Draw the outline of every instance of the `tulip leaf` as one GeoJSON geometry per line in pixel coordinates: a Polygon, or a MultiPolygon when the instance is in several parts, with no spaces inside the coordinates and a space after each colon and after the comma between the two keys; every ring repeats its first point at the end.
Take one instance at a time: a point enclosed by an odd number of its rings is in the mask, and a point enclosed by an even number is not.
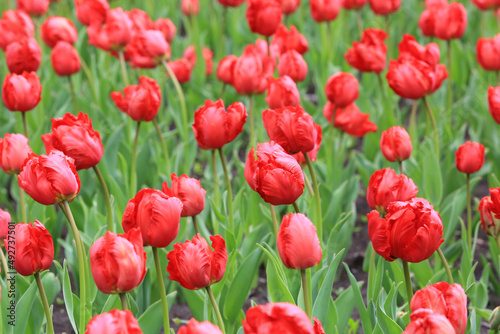
{"type": "Polygon", "coordinates": [[[111,294],[106,301],[100,313],[103,313],[108,312],[113,309],[120,309],[121,307],[121,302],[119,297],[118,294],[111,294]]]}
{"type": "Polygon", "coordinates": [[[23,334],[29,332],[27,328],[30,318],[31,310],[33,306],[37,293],[37,285],[36,281],[33,281],[27,291],[22,295],[17,304],[15,313],[16,315],[14,331],[15,334],[23,334]]]}
{"type": "Polygon", "coordinates": [[[163,326],[163,317],[162,304],[160,299],[154,303],[142,314],[138,320],[139,326],[144,333],[152,333],[150,334],[160,333],[163,326]]]}
{"type": "MultiPolygon", "coordinates": [[[[378,303],[377,308],[377,318],[378,322],[377,322],[381,328],[384,334],[395,334],[402,333],[403,330],[401,328],[398,324],[385,313],[384,309],[380,307],[380,303],[378,303]]],[[[394,282],[393,284],[393,288],[390,290],[395,290],[394,286],[394,282]]]]}
{"type": "Polygon", "coordinates": [[[441,171],[441,167],[437,156],[433,147],[428,140],[426,147],[426,158],[422,161],[423,167],[423,189],[424,198],[428,199],[430,203],[438,209],[443,195],[443,183],[441,171]]]}
{"type": "Polygon", "coordinates": [[[75,333],[79,333],[75,322],[74,316],[74,312],[73,297],[74,295],[71,290],[71,284],[68,272],[67,263],[65,259],[63,265],[64,270],[62,279],[63,291],[63,296],[65,303],[67,313],[71,324],[75,333]]]}
{"type": "Polygon", "coordinates": [[[354,295],[354,299],[359,312],[364,331],[364,333],[371,334],[373,330],[369,314],[365,305],[361,294],[360,289],[355,278],[351,272],[347,264],[343,263],[346,271],[348,275],[350,283],[353,288],[354,295]]]}
{"type": "Polygon", "coordinates": [[[190,310],[193,315],[193,317],[199,321],[203,321],[204,317],[203,315],[204,311],[204,302],[205,296],[199,290],[195,290],[183,289],[182,292],[184,296],[185,297],[190,310]]]}

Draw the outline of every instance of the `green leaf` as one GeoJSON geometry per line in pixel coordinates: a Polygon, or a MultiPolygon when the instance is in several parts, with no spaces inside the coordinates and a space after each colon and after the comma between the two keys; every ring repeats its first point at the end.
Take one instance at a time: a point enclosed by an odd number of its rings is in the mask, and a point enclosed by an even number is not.
{"type": "Polygon", "coordinates": [[[154,303],[142,314],[138,320],[139,326],[142,329],[143,333],[150,333],[152,334],[156,333],[160,333],[163,326],[163,313],[161,300],[159,300],[154,303]]]}
{"type": "Polygon", "coordinates": [[[363,327],[365,333],[370,334],[372,333],[372,327],[370,318],[362,297],[359,287],[355,278],[352,274],[347,264],[343,263],[344,266],[349,278],[352,288],[353,286],[354,297],[360,316],[363,327]]]}
{"type": "Polygon", "coordinates": [[[441,172],[441,167],[438,159],[436,156],[434,148],[428,140],[423,146],[423,149],[427,152],[425,158],[422,162],[423,168],[423,191],[424,197],[428,199],[432,205],[438,208],[442,198],[443,194],[443,184],[441,172]]]}
{"type": "Polygon", "coordinates": [[[75,333],[78,333],[78,329],[75,322],[74,315],[74,309],[73,298],[74,294],[72,292],[71,288],[71,284],[68,272],[67,263],[65,259],[63,263],[64,270],[62,279],[63,291],[63,296],[65,303],[67,313],[71,324],[75,333]]]}
{"type": "Polygon", "coordinates": [[[16,315],[14,331],[15,334],[25,334],[28,323],[30,319],[31,310],[33,306],[36,297],[37,291],[37,285],[36,281],[33,281],[28,289],[22,296],[19,300],[16,306],[16,315]]]}
{"type": "Polygon", "coordinates": [[[390,318],[380,306],[381,303],[378,303],[377,308],[377,317],[378,323],[384,334],[395,334],[402,333],[403,330],[400,327],[394,320],[390,318]]]}

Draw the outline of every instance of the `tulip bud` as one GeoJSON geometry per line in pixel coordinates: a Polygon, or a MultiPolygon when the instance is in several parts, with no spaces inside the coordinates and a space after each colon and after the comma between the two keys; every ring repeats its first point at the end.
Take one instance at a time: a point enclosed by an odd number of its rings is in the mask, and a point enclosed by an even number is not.
{"type": "Polygon", "coordinates": [[[222,334],[222,331],[215,325],[207,321],[199,322],[195,319],[191,318],[188,322],[186,326],[183,326],[179,328],[178,334],[222,334]]]}
{"type": "Polygon", "coordinates": [[[373,12],[378,15],[388,15],[397,11],[399,8],[401,4],[401,0],[369,0],[370,6],[373,12]]]}
{"type": "Polygon", "coordinates": [[[493,38],[479,38],[476,45],[476,57],[479,64],[482,68],[488,71],[500,71],[500,34],[498,34],[493,38]]]}
{"type": "Polygon", "coordinates": [[[362,137],[370,132],[376,132],[378,129],[376,125],[372,122],[369,119],[370,114],[363,114],[354,103],[351,104],[344,109],[335,108],[337,107],[329,101],[325,106],[323,113],[330,123],[333,121],[334,125],[334,127],[352,136],[358,137],[362,137]],[[333,115],[335,111],[335,119],[333,120],[333,115]]]}
{"type": "Polygon", "coordinates": [[[217,69],[216,75],[218,80],[226,84],[228,84],[232,85],[233,83],[233,74],[235,65],[238,59],[235,55],[231,55],[224,57],[219,63],[217,69]]]}
{"type": "Polygon", "coordinates": [[[359,10],[369,1],[367,0],[344,0],[343,3],[343,8],[347,10],[359,10]]]}
{"type": "Polygon", "coordinates": [[[144,30],[135,35],[132,40],[127,46],[127,52],[131,59],[131,66],[141,68],[153,68],[160,64],[165,60],[166,61],[170,59],[171,53],[170,47],[163,34],[156,30],[144,30]]]}
{"type": "Polygon", "coordinates": [[[328,100],[333,103],[339,108],[344,108],[353,103],[359,96],[359,85],[358,81],[355,76],[349,73],[339,72],[329,78],[326,84],[325,89],[325,94],[328,100]]]}
{"type": "Polygon", "coordinates": [[[106,20],[107,14],[109,10],[109,5],[107,0],[75,0],[76,15],[78,19],[83,25],[88,26],[92,24],[101,25],[106,20]]]}
{"type": "Polygon", "coordinates": [[[282,20],[282,10],[278,1],[276,0],[249,0],[249,4],[246,13],[246,17],[251,31],[255,33],[269,37],[275,33],[282,20]]]}
{"type": "Polygon", "coordinates": [[[399,162],[407,159],[410,157],[412,150],[412,146],[411,139],[409,135],[406,130],[402,127],[394,126],[383,132],[380,141],[380,147],[383,154],[386,159],[391,162],[399,161],[399,162]]]}
{"type": "Polygon", "coordinates": [[[5,10],[0,21],[0,31],[2,32],[0,35],[0,49],[5,51],[7,46],[11,43],[19,40],[26,37],[34,37],[34,26],[33,22],[29,16],[22,10],[5,10]]]}
{"type": "Polygon", "coordinates": [[[184,15],[189,17],[191,16],[195,16],[198,14],[199,10],[199,1],[197,0],[182,0],[181,3],[181,10],[184,15]]]}
{"type": "Polygon", "coordinates": [[[103,25],[95,21],[88,27],[87,31],[89,38],[88,43],[106,51],[115,51],[124,50],[126,46],[130,43],[133,35],[133,24],[129,16],[122,8],[118,7],[110,10],[107,13],[106,20],[103,25]]]}
{"type": "MultiPolygon", "coordinates": [[[[498,212],[498,207],[496,207],[492,200],[492,197],[486,196],[481,199],[478,209],[480,213],[481,228],[489,235],[496,239],[500,236],[500,212],[498,212]]],[[[498,189],[490,188],[490,192],[495,199],[499,198],[498,197],[498,189]]]]}
{"type": "Polygon", "coordinates": [[[310,4],[311,14],[314,20],[319,23],[327,21],[331,21],[337,18],[339,12],[342,5],[342,0],[310,0],[310,4]]]}
{"type": "Polygon", "coordinates": [[[385,168],[374,172],[370,178],[367,190],[367,200],[369,207],[376,210],[380,213],[387,213],[387,211],[389,204],[396,201],[401,202],[411,201],[418,194],[418,189],[413,180],[402,174],[397,175],[393,169],[389,168],[385,168]]]}
{"type": "Polygon", "coordinates": [[[237,7],[241,5],[246,0],[217,0],[220,4],[226,7],[237,7]]]}
{"type": "Polygon", "coordinates": [[[146,30],[157,30],[155,29],[154,28],[154,24],[152,20],[148,14],[145,11],[135,8],[130,11],[125,12],[128,16],[132,23],[132,29],[133,35],[136,35],[146,30]]]}
{"type": "Polygon", "coordinates": [[[422,32],[426,36],[434,36],[443,40],[448,40],[462,37],[465,31],[467,24],[467,13],[465,8],[462,4],[455,2],[450,4],[446,3],[439,5],[429,6],[421,15],[418,24],[422,32]]]}
{"type": "Polygon", "coordinates": [[[8,174],[18,174],[21,170],[24,162],[30,153],[32,153],[32,149],[29,147],[28,140],[24,135],[20,134],[12,134],[6,133],[4,139],[0,138],[0,167],[8,174]]]}
{"type": "Polygon", "coordinates": [[[40,80],[35,72],[24,72],[20,75],[14,74],[7,74],[4,80],[2,90],[2,99],[7,109],[11,111],[17,111],[24,112],[32,110],[37,106],[41,99],[41,93],[42,87],[40,84],[40,80]]]}
{"type": "Polygon", "coordinates": [[[10,72],[21,75],[24,72],[36,72],[40,66],[41,58],[41,49],[36,40],[31,37],[25,37],[9,44],[6,49],[5,59],[10,72]]]}
{"type": "Polygon", "coordinates": [[[500,87],[494,87],[490,86],[488,90],[488,99],[489,111],[495,122],[496,122],[500,125],[500,87]]]}
{"type": "Polygon", "coordinates": [[[205,75],[208,76],[212,74],[213,72],[213,53],[210,49],[206,48],[204,48],[202,49],[202,53],[205,63],[205,75]]]}
{"type": "Polygon", "coordinates": [[[284,76],[277,79],[272,78],[268,78],[268,94],[266,98],[267,103],[271,109],[283,108],[289,106],[297,106],[300,102],[300,94],[295,83],[289,76],[284,76]]]}
{"type": "Polygon", "coordinates": [[[136,334],[141,334],[143,333],[137,321],[130,310],[120,311],[122,310],[114,309],[109,312],[103,313],[95,316],[91,319],[87,325],[85,334],[119,333],[136,334]]]}
{"type": "Polygon", "coordinates": [[[202,188],[199,180],[191,178],[184,174],[179,177],[174,173],[170,175],[172,180],[171,188],[168,187],[168,183],[164,182],[162,186],[162,191],[170,197],[176,197],[180,199],[183,205],[181,217],[187,217],[199,215],[203,211],[205,204],[205,199],[206,191],[202,188]]]}
{"type": "Polygon", "coordinates": [[[192,67],[191,63],[187,60],[183,58],[177,60],[168,62],[168,64],[170,68],[174,74],[180,84],[186,83],[190,80],[192,72],[192,67]]]}
{"type": "Polygon", "coordinates": [[[461,145],[455,153],[456,162],[456,166],[459,171],[463,173],[470,174],[478,172],[484,164],[485,154],[485,147],[480,143],[467,141],[465,144],[461,145]]]}
{"type": "Polygon", "coordinates": [[[260,305],[252,307],[247,311],[245,320],[242,321],[245,334],[258,334],[262,333],[262,328],[270,328],[269,333],[273,330],[279,330],[279,334],[315,334],[311,321],[305,312],[295,305],[289,303],[282,302],[278,303],[269,303],[265,305],[260,305]]]}
{"type": "Polygon", "coordinates": [[[289,76],[293,81],[298,82],[302,81],[306,78],[308,70],[307,64],[303,58],[301,54],[294,50],[288,50],[280,56],[279,61],[278,70],[279,76],[289,76]]]}
{"type": "Polygon", "coordinates": [[[263,57],[259,51],[258,47],[250,44],[245,49],[241,57],[238,58],[234,66],[233,83],[235,89],[240,95],[251,94],[263,94],[267,87],[267,77],[272,76],[274,69],[274,63],[271,58],[263,57]]]}
{"type": "Polygon", "coordinates": [[[53,49],[51,53],[51,61],[54,71],[57,75],[62,76],[68,76],[76,73],[80,71],[81,65],[80,58],[78,53],[74,46],[64,41],[59,41],[53,49]]]}
{"type": "Polygon", "coordinates": [[[273,39],[271,43],[271,47],[277,47],[281,55],[287,51],[292,50],[296,51],[302,55],[308,51],[308,42],[304,35],[300,34],[295,26],[291,25],[289,31],[286,25],[281,24],[278,28],[273,36],[273,39]]]}
{"type": "Polygon", "coordinates": [[[0,210],[0,243],[4,243],[4,239],[7,237],[8,233],[9,223],[12,221],[10,213],[1,209],[0,210]]]}
{"type": "Polygon", "coordinates": [[[380,73],[384,70],[386,65],[387,47],[383,41],[388,38],[387,33],[380,29],[368,28],[362,33],[361,42],[353,42],[352,48],[348,49],[344,57],[349,64],[351,66],[362,72],[371,72],[380,73]]]}
{"type": "Polygon", "coordinates": [[[41,16],[45,14],[48,10],[48,9],[50,2],[49,0],[17,0],[17,8],[24,11],[30,15],[37,16],[41,16]]]}
{"type": "Polygon", "coordinates": [[[451,334],[456,332],[453,327],[447,318],[441,314],[437,314],[432,311],[428,309],[420,309],[415,312],[413,312],[410,316],[411,321],[403,333],[406,334],[418,334],[422,333],[443,334],[451,334]]]}
{"type": "Polygon", "coordinates": [[[64,17],[54,16],[49,16],[44,22],[41,27],[41,35],[44,42],[49,48],[53,48],[60,41],[64,41],[70,44],[74,44],[78,38],[78,34],[73,22],[68,19],[64,17]]]}
{"type": "Polygon", "coordinates": [[[167,42],[170,43],[172,42],[175,36],[177,29],[171,20],[167,18],[166,19],[158,18],[154,23],[154,29],[160,31],[164,36],[167,42]]]}

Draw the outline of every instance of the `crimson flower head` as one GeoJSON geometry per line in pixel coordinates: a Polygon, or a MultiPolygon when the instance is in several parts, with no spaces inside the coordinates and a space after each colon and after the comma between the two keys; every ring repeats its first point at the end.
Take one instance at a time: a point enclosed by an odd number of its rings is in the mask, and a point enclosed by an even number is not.
{"type": "Polygon", "coordinates": [[[500,1],[498,0],[472,0],[472,3],[479,9],[484,11],[487,10],[493,10],[499,7],[500,7],[500,1]]]}
{"type": "Polygon", "coordinates": [[[327,102],[324,108],[323,113],[326,119],[332,124],[333,121],[334,127],[352,136],[358,137],[362,137],[371,132],[376,132],[378,129],[376,125],[372,122],[369,119],[370,114],[363,114],[356,105],[354,102],[343,109],[337,108],[332,102],[327,102]]]}
{"type": "Polygon", "coordinates": [[[189,17],[190,16],[195,16],[198,14],[199,10],[199,1],[197,0],[182,0],[181,3],[181,10],[183,14],[189,17]]]}
{"type": "Polygon", "coordinates": [[[269,37],[275,33],[282,20],[282,10],[280,4],[277,0],[249,0],[249,4],[246,13],[246,17],[251,31],[255,33],[269,37]]]}
{"type": "Polygon", "coordinates": [[[462,3],[454,2],[450,4],[446,3],[438,5],[429,6],[421,15],[418,24],[424,36],[434,36],[440,39],[445,40],[460,38],[463,36],[467,25],[467,12],[462,3]]]}
{"type": "Polygon", "coordinates": [[[89,37],[88,43],[106,51],[114,51],[125,50],[125,47],[131,42],[133,35],[133,23],[128,14],[129,13],[124,12],[122,8],[118,7],[110,10],[107,13],[106,20],[103,25],[97,22],[90,22],[92,23],[88,28],[87,32],[89,37]]]}
{"type": "Polygon", "coordinates": [[[480,66],[484,69],[488,71],[500,71],[500,34],[498,34],[492,38],[479,38],[476,45],[476,58],[480,66]]]}
{"type": "Polygon", "coordinates": [[[227,254],[225,241],[220,235],[211,236],[212,246],[213,250],[211,249],[206,240],[198,234],[191,240],[186,240],[185,244],[179,243],[174,244],[174,250],[167,253],[168,263],[167,270],[170,275],[169,278],[180,283],[185,288],[192,290],[204,288],[220,281],[223,277],[225,273],[227,261],[227,254]]]}
{"type": "Polygon", "coordinates": [[[296,11],[300,5],[301,1],[302,0],[278,0],[279,3],[282,10],[282,13],[285,15],[289,15],[296,11]]]}
{"type": "Polygon", "coordinates": [[[135,8],[130,11],[127,11],[126,13],[131,21],[132,23],[132,36],[136,35],[145,30],[150,30],[154,29],[154,23],[148,14],[144,11],[137,8],[135,8]]]}
{"type": "Polygon", "coordinates": [[[55,73],[60,76],[68,76],[76,73],[80,71],[81,65],[80,58],[78,53],[74,46],[69,43],[64,41],[59,41],[53,49],[51,53],[51,62],[55,73]]]}
{"type": "Polygon", "coordinates": [[[28,143],[28,139],[24,135],[20,134],[12,134],[6,133],[4,139],[0,138],[0,167],[8,174],[18,174],[21,170],[25,160],[32,151],[28,143]]]}
{"type": "MultiPolygon", "coordinates": [[[[314,142],[315,142],[313,149],[307,152],[308,157],[309,156],[310,161],[316,161],[317,157],[317,154],[321,146],[322,138],[322,128],[319,124],[315,123],[314,122],[313,137],[314,138],[315,138],[314,142]]],[[[304,153],[300,152],[292,155],[303,168],[307,162],[305,158],[304,153]]]]}
{"type": "Polygon", "coordinates": [[[182,58],[177,60],[171,61],[169,61],[168,64],[173,73],[180,84],[186,83],[190,80],[192,72],[192,66],[190,62],[186,59],[182,58]]]}
{"type": "Polygon", "coordinates": [[[168,43],[172,42],[175,36],[177,29],[174,24],[170,19],[166,18],[158,18],[154,23],[154,29],[160,31],[163,35],[168,43]]]}
{"type": "Polygon", "coordinates": [[[293,81],[297,82],[301,82],[306,78],[308,71],[308,66],[301,54],[294,50],[288,50],[279,57],[278,72],[280,76],[289,76],[293,81]]]}
{"type": "Polygon", "coordinates": [[[336,19],[342,6],[342,0],[310,0],[310,7],[312,18],[318,23],[327,21],[331,21],[336,19]]]}
{"type": "Polygon", "coordinates": [[[500,125],[500,87],[496,87],[490,86],[488,90],[488,99],[489,111],[495,122],[496,122],[500,125]]]}
{"type": "Polygon", "coordinates": [[[139,85],[130,85],[126,87],[123,92],[112,92],[111,97],[116,106],[123,112],[127,114],[135,121],[152,121],[158,113],[161,102],[161,89],[155,80],[142,75],[139,79],[139,85]]]}
{"type": "Polygon", "coordinates": [[[114,309],[109,312],[103,313],[95,316],[91,319],[87,325],[85,334],[119,333],[136,334],[143,334],[137,321],[130,310],[120,311],[122,310],[114,309]]]}
{"type": "Polygon", "coordinates": [[[11,111],[17,111],[24,112],[32,110],[37,106],[41,99],[41,92],[42,88],[39,78],[35,72],[24,72],[21,74],[7,74],[4,80],[2,90],[2,99],[7,109],[11,111]]]}
{"type": "Polygon", "coordinates": [[[234,67],[238,59],[235,55],[229,55],[220,60],[220,61],[217,68],[216,75],[218,80],[226,84],[231,84],[232,86],[233,82],[234,67]]]}
{"type": "Polygon", "coordinates": [[[325,94],[328,100],[333,103],[336,107],[340,108],[344,108],[353,103],[359,96],[359,83],[355,76],[350,73],[339,72],[329,78],[326,84],[325,89],[325,94]]]}
{"type": "Polygon", "coordinates": [[[133,199],[129,200],[122,219],[122,226],[125,232],[135,228],[140,228],[142,235],[144,246],[150,245],[153,247],[163,248],[168,246],[177,236],[179,228],[179,223],[183,206],[181,201],[176,197],[170,197],[158,190],[152,189],[141,189],[133,199]]]}
{"type": "Polygon", "coordinates": [[[220,4],[226,7],[237,7],[241,5],[246,0],[217,0],[220,4]]]}
{"type": "Polygon", "coordinates": [[[178,334],[222,334],[222,331],[215,325],[207,321],[199,322],[195,319],[191,318],[188,322],[186,326],[183,326],[179,328],[178,334]]]}
{"type": "Polygon", "coordinates": [[[454,329],[449,320],[444,316],[440,314],[435,313],[431,310],[427,309],[420,309],[410,314],[410,322],[403,333],[406,334],[418,334],[422,333],[443,334],[451,334],[455,333],[454,329]]]}
{"type": "Polygon", "coordinates": [[[132,228],[127,233],[118,235],[108,230],[104,236],[97,239],[90,248],[90,264],[93,277],[96,284],[100,291],[106,294],[126,293],[137,287],[142,281],[146,273],[146,253],[143,249],[143,242],[141,232],[138,228],[132,228]]]}
{"type": "Polygon", "coordinates": [[[10,213],[1,209],[0,210],[0,240],[2,240],[2,241],[7,237],[8,233],[9,222],[10,223],[12,221],[10,213]]]}
{"type": "Polygon", "coordinates": [[[36,72],[39,68],[41,60],[41,49],[36,40],[31,37],[24,37],[9,44],[6,49],[5,59],[10,72],[21,75],[24,72],[36,72]]]}
{"type": "Polygon", "coordinates": [[[74,45],[78,37],[77,31],[72,21],[64,17],[54,16],[49,16],[44,22],[41,27],[41,35],[44,42],[49,48],[53,48],[60,41],[64,41],[74,45]]]}
{"type": "Polygon", "coordinates": [[[402,127],[398,126],[394,126],[383,132],[380,141],[380,148],[385,158],[390,162],[401,161],[405,160],[409,158],[412,152],[412,146],[411,139],[407,131],[402,127]]]}
{"type": "Polygon", "coordinates": [[[455,158],[456,166],[459,171],[463,173],[470,174],[478,172],[484,164],[485,156],[485,147],[481,143],[469,141],[462,145],[461,145],[455,153],[455,158]]]}
{"type": "Polygon", "coordinates": [[[343,8],[347,10],[359,10],[369,1],[367,0],[344,0],[343,3],[343,8]]]}
{"type": "Polygon", "coordinates": [[[93,23],[97,25],[102,24],[106,20],[109,9],[109,5],[107,0],[75,0],[76,15],[79,21],[84,25],[89,26],[93,23]]]}
{"type": "Polygon", "coordinates": [[[23,224],[21,223],[16,224],[13,233],[8,233],[5,241],[6,249],[9,253],[14,255],[14,260],[11,262],[17,272],[23,276],[29,276],[48,269],[52,265],[54,257],[54,249],[52,237],[41,222],[36,219],[34,223],[23,224]]]}
{"type": "Polygon", "coordinates": [[[48,9],[50,2],[49,0],[17,0],[17,8],[24,11],[30,15],[36,16],[40,16],[45,14],[48,10],[48,9]]]}
{"type": "Polygon", "coordinates": [[[232,141],[243,131],[243,127],[246,121],[247,115],[245,106],[240,102],[236,102],[229,106],[226,111],[223,100],[219,99],[218,101],[214,102],[210,100],[205,100],[205,105],[196,111],[194,117],[194,122],[192,126],[196,141],[201,149],[216,149],[221,148],[226,144],[232,141]]]}
{"type": "Polygon", "coordinates": [[[379,218],[379,212],[375,210],[371,211],[368,215],[368,232],[374,248],[375,252],[388,261],[393,261],[398,258],[411,263],[417,263],[428,259],[439,247],[443,240],[443,227],[440,216],[426,200],[421,198],[415,198],[410,201],[402,202],[393,202],[389,204],[387,209],[388,213],[384,218],[379,218]]]}
{"type": "Polygon", "coordinates": [[[384,16],[396,12],[399,8],[401,4],[401,0],[369,0],[369,3],[372,10],[375,14],[384,16]]]}
{"type": "Polygon", "coordinates": [[[276,79],[272,78],[268,78],[268,94],[266,98],[266,101],[270,108],[274,109],[279,108],[283,108],[289,106],[297,106],[300,102],[300,94],[297,88],[296,84],[289,76],[284,76],[276,79]]]}
{"type": "Polygon", "coordinates": [[[391,203],[396,201],[403,202],[412,200],[418,194],[418,189],[413,180],[402,174],[397,174],[392,168],[386,168],[374,172],[370,178],[369,184],[367,190],[367,200],[369,207],[376,210],[380,213],[387,213],[388,208],[391,203]]]}
{"type": "Polygon", "coordinates": [[[383,71],[386,65],[387,47],[383,41],[389,36],[383,30],[371,28],[367,28],[363,33],[360,42],[355,41],[352,46],[344,56],[349,65],[357,69],[362,72],[372,72],[379,73],[383,71]]]}
{"type": "Polygon", "coordinates": [[[281,24],[277,29],[274,35],[271,43],[271,47],[277,46],[279,49],[279,53],[282,54],[290,50],[296,50],[299,54],[303,54],[307,52],[309,48],[307,39],[297,29],[294,25],[290,25],[289,31],[286,25],[281,24]]]}
{"type": "Polygon", "coordinates": [[[267,88],[267,77],[273,76],[274,68],[274,63],[272,59],[262,55],[256,45],[249,44],[245,49],[241,57],[239,57],[234,65],[233,80],[233,85],[239,95],[254,94],[263,94],[267,88]]]}
{"type": "Polygon", "coordinates": [[[164,36],[160,31],[154,30],[144,30],[135,35],[130,43],[127,47],[127,52],[131,59],[131,66],[142,68],[154,68],[163,61],[170,59],[171,53],[170,47],[164,36]]]}
{"type": "Polygon", "coordinates": [[[498,205],[500,198],[499,199],[500,192],[500,188],[490,188],[491,198],[490,196],[486,196],[481,199],[478,209],[480,212],[481,222],[481,226],[483,230],[487,234],[492,236],[497,239],[500,234],[500,211],[498,205]],[[492,199],[495,199],[497,205],[496,207],[492,199]]]}
{"type": "Polygon", "coordinates": [[[4,11],[0,20],[0,49],[5,51],[7,46],[11,43],[19,40],[25,37],[34,37],[34,32],[35,28],[32,19],[22,10],[8,10],[4,11]]]}
{"type": "Polygon", "coordinates": [[[206,191],[202,188],[199,180],[191,178],[184,174],[179,177],[174,173],[170,175],[172,180],[171,188],[168,187],[168,183],[164,182],[162,186],[162,191],[170,197],[176,197],[180,199],[183,205],[181,217],[195,216],[199,214],[203,211],[205,204],[205,199],[206,191]]]}

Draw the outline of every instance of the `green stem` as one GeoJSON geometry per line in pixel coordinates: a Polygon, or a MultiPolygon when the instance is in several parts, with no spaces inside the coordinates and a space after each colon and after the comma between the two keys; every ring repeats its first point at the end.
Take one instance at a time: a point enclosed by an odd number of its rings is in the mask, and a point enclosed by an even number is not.
{"type": "Polygon", "coordinates": [[[440,151],[439,142],[439,135],[437,127],[436,120],[428,102],[428,101],[425,96],[422,98],[428,114],[431,120],[432,126],[433,126],[434,136],[436,155],[439,161],[439,149],[440,151]]]}
{"type": "Polygon", "coordinates": [[[28,130],[26,116],[26,112],[21,112],[23,125],[24,133],[25,137],[29,138],[28,137],[28,130]]]}
{"type": "Polygon", "coordinates": [[[410,114],[410,119],[409,128],[410,136],[412,140],[412,144],[418,142],[417,139],[416,120],[416,116],[418,104],[418,100],[414,100],[412,106],[410,114]]]}
{"type": "Polygon", "coordinates": [[[196,234],[196,235],[200,234],[199,228],[197,222],[196,216],[192,216],[193,224],[196,234]]]}
{"type": "Polygon", "coordinates": [[[128,310],[127,296],[126,293],[119,293],[120,301],[121,299],[122,309],[123,311],[128,310]]]}
{"type": "Polygon", "coordinates": [[[293,204],[292,202],[292,204],[294,208],[296,213],[301,213],[300,209],[295,201],[293,204]]]}
{"type": "Polygon", "coordinates": [[[159,138],[166,164],[165,167],[167,171],[170,171],[169,155],[167,146],[158,122],[156,117],[153,120],[153,123],[157,132],[159,138]]]}
{"type": "Polygon", "coordinates": [[[411,280],[410,276],[409,265],[407,261],[401,261],[403,262],[404,274],[406,287],[408,302],[408,309],[410,313],[410,306],[411,300],[413,297],[413,293],[411,280]]]}
{"type": "Polygon", "coordinates": [[[266,36],[267,52],[267,56],[270,57],[271,57],[270,46],[270,37],[268,36],[266,36]]]}
{"type": "Polygon", "coordinates": [[[125,84],[125,86],[128,86],[130,82],[129,81],[129,80],[126,67],[126,63],[123,50],[120,50],[118,51],[120,63],[122,75],[122,78],[125,84]]]}
{"type": "Polygon", "coordinates": [[[102,174],[99,169],[97,165],[96,164],[93,168],[100,183],[104,196],[106,204],[107,212],[108,231],[114,232],[113,215],[112,206],[108,189],[102,174]]]}
{"type": "Polygon", "coordinates": [[[307,315],[310,320],[312,319],[312,310],[311,303],[309,297],[309,290],[310,288],[307,283],[307,277],[306,270],[308,269],[301,269],[300,272],[301,272],[302,288],[303,295],[304,301],[304,305],[305,311],[307,315]]]}
{"type": "Polygon", "coordinates": [[[215,204],[218,205],[219,205],[219,201],[220,193],[218,183],[217,171],[216,156],[216,150],[212,150],[212,171],[213,175],[214,191],[215,204]]]}
{"type": "Polygon", "coordinates": [[[181,114],[183,123],[183,127],[181,133],[183,135],[184,139],[187,139],[188,117],[187,113],[185,97],[183,93],[182,89],[177,78],[173,72],[165,59],[163,59],[162,62],[169,76],[173,83],[179,99],[180,100],[181,108],[181,114]]]}
{"type": "Polygon", "coordinates": [[[165,288],[163,279],[162,270],[161,266],[158,252],[158,248],[152,246],[152,248],[157,276],[157,279],[159,286],[162,305],[163,315],[164,329],[164,333],[170,333],[170,329],[169,314],[168,305],[165,288]]]}
{"type": "MultiPolygon", "coordinates": [[[[342,152],[342,147],[344,135],[344,131],[340,131],[340,133],[337,152],[337,156],[340,157],[342,152]]],[[[341,165],[343,164],[343,160],[339,162],[341,163],[341,165]]]]}
{"type": "Polygon", "coordinates": [[[74,86],[73,82],[72,77],[70,74],[69,76],[67,76],[69,83],[71,94],[72,101],[74,110],[75,112],[79,111],[76,109],[78,109],[76,95],[74,86]]]}
{"type": "Polygon", "coordinates": [[[278,223],[277,221],[275,209],[273,205],[271,203],[270,206],[272,220],[274,231],[276,238],[278,237],[279,232],[278,223]]]}
{"type": "MultiPolygon", "coordinates": [[[[369,276],[368,282],[372,282],[375,278],[376,274],[375,263],[376,257],[375,255],[376,253],[373,247],[372,243],[369,244],[370,252],[370,258],[369,263],[368,278],[369,276]]],[[[367,299],[367,305],[370,298],[375,298],[378,297],[374,295],[374,291],[372,291],[372,285],[368,284],[367,299]]]]}
{"type": "Polygon", "coordinates": [[[403,161],[399,160],[401,161],[398,161],[400,172],[400,174],[404,174],[403,169],[403,161]]]}
{"type": "Polygon", "coordinates": [[[254,110],[254,106],[253,95],[250,95],[249,98],[249,108],[250,128],[250,136],[249,147],[255,146],[255,129],[254,110]]]}
{"type": "Polygon", "coordinates": [[[22,222],[25,223],[27,223],[27,216],[25,200],[24,191],[19,185],[19,193],[21,212],[22,222]]]}
{"type": "Polygon", "coordinates": [[[500,85],[500,71],[496,71],[496,85],[500,85]]]}
{"type": "Polygon", "coordinates": [[[440,257],[443,264],[448,277],[448,280],[450,284],[453,284],[454,282],[450,267],[444,255],[444,254],[440,248],[437,249],[437,250],[439,257],[440,257]]]}
{"type": "Polygon", "coordinates": [[[451,61],[451,40],[447,40],[447,68],[448,72],[447,87],[447,116],[448,122],[450,122],[451,116],[451,110],[453,101],[452,90],[452,83],[451,76],[452,72],[451,61]]]}
{"type": "Polygon", "coordinates": [[[499,251],[500,251],[500,234],[496,239],[497,246],[499,251]]]}
{"type": "Polygon", "coordinates": [[[233,207],[232,188],[229,173],[227,167],[226,161],[222,148],[218,149],[225,176],[226,188],[227,188],[228,196],[227,203],[228,207],[229,223],[229,230],[234,236],[234,228],[233,207]]]}
{"type": "Polygon", "coordinates": [[[223,320],[218,306],[210,286],[207,286],[206,289],[208,295],[210,299],[217,317],[220,329],[225,334],[225,328],[223,320]]]}
{"type": "MultiPolygon", "coordinates": [[[[2,263],[3,270],[7,278],[7,274],[9,271],[6,258],[4,254],[2,249],[1,248],[0,251],[0,259],[2,263]]],[[[3,244],[3,240],[1,244],[1,245],[3,249],[4,242],[3,244]]]]}
{"type": "Polygon", "coordinates": [[[52,319],[50,308],[45,292],[40,276],[38,272],[34,274],[34,275],[39,291],[47,322],[47,326],[46,333],[49,334],[54,334],[54,331],[52,319]]]}
{"type": "Polygon", "coordinates": [[[471,205],[471,201],[470,180],[470,174],[467,174],[466,178],[467,196],[467,240],[470,251],[472,248],[472,220],[471,205]]]}
{"type": "Polygon", "coordinates": [[[312,197],[313,195],[314,197],[314,193],[315,194],[310,181],[306,174],[304,174],[304,178],[305,184],[308,190],[312,197]]]}
{"type": "Polygon", "coordinates": [[[131,170],[131,178],[130,193],[130,197],[134,197],[136,193],[137,184],[136,171],[136,161],[137,147],[140,128],[141,123],[139,120],[137,123],[135,139],[134,140],[132,155],[131,170]]]}
{"type": "Polygon", "coordinates": [[[311,175],[314,190],[314,194],[316,205],[316,214],[317,224],[316,224],[318,236],[321,245],[323,241],[322,228],[323,221],[322,217],[322,213],[320,193],[318,184],[314,168],[310,159],[307,153],[303,151],[303,153],[311,175]]]}

